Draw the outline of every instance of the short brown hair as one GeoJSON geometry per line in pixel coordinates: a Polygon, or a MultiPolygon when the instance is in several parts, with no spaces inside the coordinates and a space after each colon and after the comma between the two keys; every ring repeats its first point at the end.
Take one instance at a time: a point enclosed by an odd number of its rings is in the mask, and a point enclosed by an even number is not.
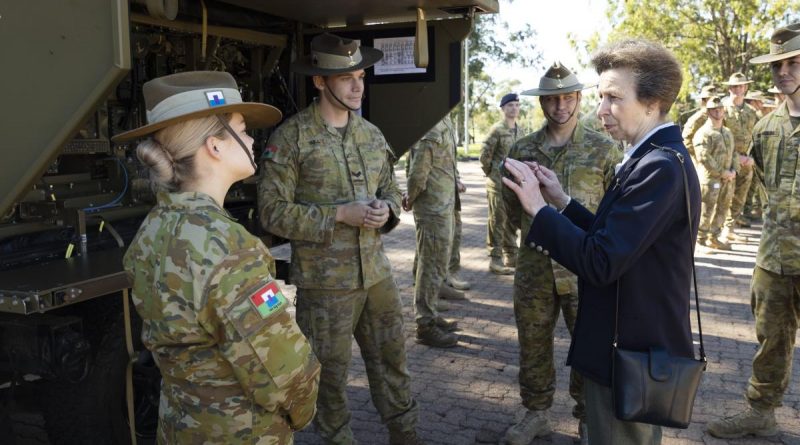
{"type": "Polygon", "coordinates": [[[635,89],[639,101],[645,103],[659,102],[659,108],[661,115],[666,115],[677,97],[682,84],[682,74],[680,65],[673,53],[661,45],[654,42],[642,39],[628,39],[610,44],[596,52],[591,59],[591,63],[598,74],[611,69],[627,68],[632,71],[636,82],[635,89]]]}

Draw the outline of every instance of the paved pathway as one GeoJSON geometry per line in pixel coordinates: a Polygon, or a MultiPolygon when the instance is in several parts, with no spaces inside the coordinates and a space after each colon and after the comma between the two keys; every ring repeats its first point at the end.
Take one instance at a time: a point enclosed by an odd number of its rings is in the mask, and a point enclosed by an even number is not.
{"type": "MultiPolygon", "coordinates": [[[[462,197],[463,208],[462,275],[473,283],[466,302],[450,302],[452,309],[442,315],[459,320],[461,346],[448,350],[433,349],[414,343],[413,294],[411,270],[415,248],[413,218],[410,213],[402,215],[402,223],[384,239],[403,300],[409,365],[413,381],[412,390],[421,407],[419,430],[426,443],[460,445],[498,443],[521,407],[518,386],[518,347],[511,295],[512,277],[489,274],[485,245],[486,211],[484,179],[477,162],[461,162],[458,167],[468,190],[462,197]]],[[[706,422],[745,408],[743,393],[749,375],[756,342],[749,302],[749,286],[759,235],[758,230],[743,230],[750,240],[726,253],[698,252],[697,262],[706,350],[709,357],[709,368],[704,377],[694,409],[693,423],[688,430],[665,429],[664,444],[728,444],[704,433],[706,422]]],[[[388,436],[370,399],[364,367],[355,342],[348,394],[353,417],[352,425],[357,441],[367,445],[388,444],[388,436]]],[[[567,393],[568,367],[557,367],[557,392],[550,413],[553,435],[535,440],[533,444],[572,444],[576,439],[577,423],[571,416],[572,402],[567,393]]],[[[783,433],[775,439],[742,439],[729,442],[735,444],[800,444],[800,374],[795,367],[790,388],[777,415],[783,433]]],[[[562,322],[558,323],[555,345],[557,363],[565,363],[570,338],[562,322]]],[[[314,445],[323,443],[310,428],[295,435],[297,445],[314,445]]],[[[398,170],[398,180],[404,188],[403,171],[398,170]]]]}

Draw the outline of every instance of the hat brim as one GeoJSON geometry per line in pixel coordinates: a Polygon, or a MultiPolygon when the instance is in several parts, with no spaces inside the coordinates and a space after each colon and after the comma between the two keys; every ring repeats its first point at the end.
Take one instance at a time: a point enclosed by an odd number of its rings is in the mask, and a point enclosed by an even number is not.
{"type": "Polygon", "coordinates": [[[339,69],[327,69],[312,65],[311,60],[311,55],[304,56],[293,64],[292,63],[291,69],[293,72],[304,75],[313,76],[318,75],[322,76],[342,74],[369,68],[375,64],[383,58],[383,52],[374,48],[368,47],[360,47],[360,50],[362,58],[361,62],[355,65],[339,69]]]}
{"type": "Polygon", "coordinates": [[[566,94],[568,93],[585,90],[586,89],[591,88],[597,85],[596,83],[586,84],[578,83],[578,84],[565,88],[557,89],[553,90],[547,89],[541,89],[537,88],[524,91],[519,94],[527,96],[546,96],[566,94]]]}
{"type": "Polygon", "coordinates": [[[751,80],[748,81],[722,82],[723,85],[731,86],[744,85],[749,84],[755,82],[751,80]]]}
{"type": "Polygon", "coordinates": [[[201,110],[150,124],[125,132],[116,135],[112,137],[112,142],[123,142],[147,136],[157,131],[172,125],[190,120],[218,114],[239,113],[243,115],[247,129],[252,129],[263,128],[273,126],[281,121],[282,113],[276,107],[266,104],[247,102],[225,105],[201,110]]]}
{"type": "Polygon", "coordinates": [[[760,64],[769,63],[780,60],[800,55],[800,49],[795,50],[780,54],[769,54],[755,57],[749,60],[749,63],[754,64],[760,64]]]}

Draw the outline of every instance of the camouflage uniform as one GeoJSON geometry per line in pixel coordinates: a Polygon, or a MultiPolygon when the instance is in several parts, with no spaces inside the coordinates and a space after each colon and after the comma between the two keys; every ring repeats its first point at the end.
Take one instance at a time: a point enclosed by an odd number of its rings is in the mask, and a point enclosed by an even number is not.
{"type": "Polygon", "coordinates": [[[408,201],[413,208],[416,231],[416,245],[417,265],[415,275],[415,287],[414,296],[417,325],[430,325],[438,315],[437,306],[439,290],[447,274],[453,241],[455,204],[456,200],[456,171],[454,125],[448,115],[435,126],[418,142],[411,148],[407,184],[408,201]]]}
{"type": "Polygon", "coordinates": [[[688,118],[682,129],[683,142],[694,162],[698,159],[694,145],[693,139],[698,130],[699,130],[708,119],[708,116],[705,107],[699,109],[688,118]]]}
{"type": "Polygon", "coordinates": [[[410,376],[407,370],[400,297],[391,274],[391,266],[385,254],[380,234],[390,231],[397,223],[400,210],[401,193],[395,181],[388,145],[378,128],[351,111],[344,137],[335,128],[325,123],[316,102],[284,122],[271,136],[259,183],[259,210],[262,223],[267,231],[290,240],[292,249],[290,278],[297,287],[297,322],[311,341],[322,368],[316,423],[326,443],[354,444],[349,422],[351,416],[347,406],[346,387],[353,335],[359,345],[367,370],[372,398],[383,420],[391,428],[414,432],[417,416],[417,405],[410,393],[410,376]],[[393,213],[386,225],[379,230],[354,227],[335,221],[337,205],[359,200],[370,201],[376,198],[385,200],[393,213]]]}
{"type": "MultiPolygon", "coordinates": [[[[448,264],[448,275],[455,275],[460,269],[460,250],[462,234],[461,203],[459,192],[456,188],[455,196],[454,213],[453,234],[453,238],[450,250],[450,256],[448,264]]],[[[461,178],[457,169],[456,174],[457,179],[461,178]]]]}
{"type": "Polygon", "coordinates": [[[486,177],[486,187],[488,204],[487,247],[492,258],[502,258],[503,254],[510,256],[517,256],[517,245],[516,224],[508,219],[503,204],[502,191],[504,186],[501,180],[500,169],[502,162],[508,154],[511,145],[526,134],[525,130],[518,125],[510,129],[503,120],[491,128],[488,136],[482,146],[480,157],[480,162],[486,177]]]}
{"type": "Polygon", "coordinates": [[[733,194],[734,181],[721,181],[721,175],[726,171],[735,171],[738,166],[738,157],[734,150],[732,132],[723,126],[718,131],[712,127],[712,122],[709,118],[693,136],[693,145],[696,151],[696,167],[701,186],[702,200],[702,209],[698,235],[701,240],[710,236],[718,236],[721,232],[733,194]]]}
{"type": "Polygon", "coordinates": [[[800,132],[800,126],[793,126],[789,115],[788,106],[785,102],[774,111],[766,116],[754,127],[751,154],[755,161],[756,177],[766,191],[766,201],[763,230],[751,286],[751,303],[756,322],[756,331],[759,347],[753,361],[753,370],[746,394],[751,406],[758,409],[779,407],[791,375],[792,359],[800,312],[800,218],[800,132]]]}
{"type": "Polygon", "coordinates": [[[311,352],[311,348],[287,309],[290,305],[272,278],[274,263],[265,245],[240,225],[210,197],[201,193],[159,193],[157,204],[146,218],[124,258],[125,268],[133,284],[133,301],[143,320],[142,342],[151,351],[163,377],[159,411],[158,444],[292,444],[292,429],[300,429],[313,419],[320,365],[311,352]]]}
{"type": "MultiPolygon", "coordinates": [[[[725,99],[725,125],[733,133],[735,150],[738,155],[746,156],[749,148],[749,142],[751,139],[754,126],[758,120],[755,109],[749,105],[743,104],[741,107],[733,105],[729,98],[725,99]]],[[[725,224],[729,229],[733,228],[736,220],[741,215],[753,175],[753,168],[750,166],[740,166],[737,170],[737,174],[734,195],[731,205],[729,214],[725,224]]]]}
{"type": "MultiPolygon", "coordinates": [[[[578,300],[577,277],[552,260],[539,248],[535,250],[525,245],[520,245],[514,279],[513,301],[520,345],[520,367],[519,378],[523,405],[530,410],[544,410],[551,407],[555,390],[555,371],[553,359],[553,334],[560,310],[571,335],[577,314],[578,300]]],[[[510,148],[509,157],[525,161],[535,161],[555,172],[567,194],[581,202],[587,209],[595,210],[614,174],[614,167],[623,157],[616,143],[603,134],[587,128],[579,123],[569,143],[562,147],[546,147],[545,142],[545,127],[519,140],[510,148]]],[[[506,188],[503,194],[509,214],[518,219],[524,236],[533,219],[523,212],[516,196],[510,189],[506,188]]],[[[578,418],[584,418],[584,407],[581,376],[576,372],[570,371],[570,394],[577,402],[572,414],[578,418]]]]}

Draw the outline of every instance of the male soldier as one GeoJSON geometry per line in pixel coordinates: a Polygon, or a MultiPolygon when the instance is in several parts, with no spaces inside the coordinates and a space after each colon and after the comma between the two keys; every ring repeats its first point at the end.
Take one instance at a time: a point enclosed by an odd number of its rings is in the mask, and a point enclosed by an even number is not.
{"type": "Polygon", "coordinates": [[[460,250],[462,234],[461,203],[460,194],[466,192],[466,186],[460,179],[460,174],[456,169],[456,201],[454,207],[454,225],[453,238],[447,276],[444,283],[445,285],[440,288],[440,297],[453,300],[466,300],[465,293],[460,291],[467,290],[471,287],[471,283],[460,277],[460,250]]]}
{"type": "Polygon", "coordinates": [[[418,142],[411,149],[407,181],[407,193],[402,206],[407,210],[413,210],[416,232],[415,280],[414,303],[417,324],[416,335],[418,343],[434,347],[447,348],[457,345],[457,336],[451,332],[457,329],[456,322],[443,319],[439,314],[438,301],[448,270],[455,226],[455,208],[457,193],[457,179],[454,124],[448,115],[438,123],[418,142]]]}
{"type": "Polygon", "coordinates": [[[745,96],[745,102],[756,110],[756,112],[758,119],[762,118],[764,114],[763,102],[765,98],[764,93],[758,90],[752,90],[747,92],[745,96]]]}
{"type": "Polygon", "coordinates": [[[516,225],[509,221],[503,204],[502,191],[504,187],[501,181],[500,166],[507,155],[511,145],[527,133],[516,122],[519,115],[520,105],[519,96],[514,93],[508,93],[501,98],[500,107],[504,115],[504,120],[495,124],[490,130],[489,134],[482,146],[480,157],[480,162],[486,177],[486,187],[488,203],[487,244],[490,257],[490,263],[489,268],[492,273],[503,275],[513,274],[513,267],[516,261],[517,249],[517,238],[516,225]]]}
{"type": "Polygon", "coordinates": [[[797,229],[800,218],[800,190],[797,185],[797,179],[800,174],[800,68],[800,22],[775,30],[771,38],[770,53],[749,60],[755,64],[770,63],[774,82],[786,97],[786,101],[760,121],[754,128],[750,153],[755,161],[756,180],[764,185],[765,192],[764,224],[751,285],[752,297],[751,301],[759,347],[753,360],[752,372],[745,395],[749,405],[745,411],[731,417],[709,423],[708,430],[714,437],[733,438],[749,435],[769,436],[778,434],[774,411],[781,403],[790,378],[795,341],[800,315],[800,233],[797,229]]]}
{"type": "MultiPolygon", "coordinates": [[[[511,445],[528,444],[534,437],[546,434],[550,431],[546,412],[552,404],[555,390],[555,376],[553,349],[555,326],[561,311],[571,335],[577,314],[578,298],[577,277],[550,259],[546,250],[520,245],[514,281],[513,301],[520,345],[520,364],[519,379],[524,410],[517,423],[506,432],[505,439],[511,445]]],[[[622,158],[622,154],[615,143],[603,134],[579,125],[578,120],[582,90],[590,87],[579,82],[576,76],[557,61],[540,80],[539,87],[521,94],[537,96],[547,121],[543,128],[517,141],[510,149],[509,158],[536,162],[556,172],[566,192],[594,211],[614,174],[614,167],[622,158]]],[[[580,375],[571,371],[570,393],[577,403],[572,414],[580,420],[579,434],[585,439],[584,404],[580,375]]],[[[503,192],[507,210],[524,231],[531,226],[531,218],[523,212],[515,194],[506,187],[503,192]]]]}
{"type": "Polygon", "coordinates": [[[708,120],[703,124],[693,137],[693,142],[696,152],[696,162],[697,173],[700,180],[702,196],[702,209],[698,235],[698,239],[701,244],[717,249],[730,250],[730,246],[718,239],[733,195],[733,180],[736,175],[735,168],[738,164],[738,159],[734,157],[733,135],[723,124],[725,110],[719,97],[714,97],[707,100],[706,107],[708,120]]]}
{"type": "Polygon", "coordinates": [[[728,82],[722,82],[729,87],[729,96],[722,101],[725,106],[725,125],[733,133],[735,150],[738,155],[739,165],[736,178],[734,195],[728,216],[725,223],[728,241],[742,241],[746,239],[732,232],[735,226],[749,227],[749,224],[740,218],[753,176],[753,159],[748,155],[749,143],[751,139],[753,127],[758,120],[756,110],[743,102],[748,88],[748,84],[752,82],[741,71],[731,75],[728,82]]]}
{"type": "Polygon", "coordinates": [[[297,322],[309,339],[322,366],[316,422],[326,444],[354,444],[347,405],[346,388],[353,335],[359,344],[368,374],[372,399],[382,419],[388,425],[390,444],[421,444],[415,433],[419,408],[410,393],[410,377],[407,369],[400,298],[379,236],[393,229],[399,220],[401,193],[394,179],[388,144],[379,129],[357,114],[363,99],[365,69],[382,59],[382,53],[372,48],[360,47],[357,42],[325,33],[311,39],[311,54],[293,65],[294,72],[311,76],[320,97],[307,108],[284,122],[270,137],[259,182],[259,211],[265,230],[291,240],[292,254],[290,277],[297,288],[297,322]]]}
{"type": "Polygon", "coordinates": [[[715,96],[717,92],[717,87],[714,85],[707,85],[702,87],[699,95],[700,105],[698,109],[689,117],[683,126],[682,133],[683,141],[690,155],[694,159],[696,159],[695,150],[693,146],[693,138],[698,129],[707,121],[707,113],[706,106],[708,99],[715,96]]]}

